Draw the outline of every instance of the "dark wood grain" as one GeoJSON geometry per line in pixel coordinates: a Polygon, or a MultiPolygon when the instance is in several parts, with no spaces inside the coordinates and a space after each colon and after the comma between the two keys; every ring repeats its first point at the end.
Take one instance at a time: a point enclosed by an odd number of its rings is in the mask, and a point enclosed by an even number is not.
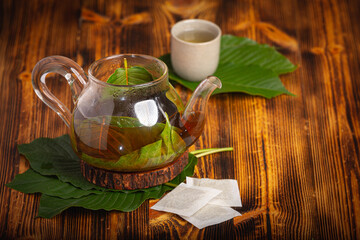
{"type": "MultiPolygon", "coordinates": [[[[252,1],[189,0],[155,1],[116,1],[112,0],[60,1],[17,1],[6,0],[0,2],[0,111],[2,118],[0,128],[0,239],[117,239],[264,239],[360,239],[360,69],[359,40],[360,2],[347,0],[288,1],[282,0],[252,1]],[[211,98],[207,112],[208,116],[203,135],[192,149],[234,146],[234,151],[201,158],[195,171],[196,177],[231,178],[238,180],[243,207],[238,209],[243,215],[224,223],[199,230],[176,215],[154,211],[149,208],[156,200],[147,201],[138,209],[130,213],[98,211],[72,208],[51,219],[35,218],[38,209],[39,195],[19,193],[4,186],[18,173],[25,172],[29,163],[17,152],[17,145],[29,142],[39,137],[55,137],[67,133],[67,128],[60,118],[36,97],[31,84],[31,71],[38,60],[50,55],[63,55],[76,61],[85,69],[95,60],[108,55],[123,53],[140,53],[158,56],[169,52],[170,28],[175,22],[185,18],[201,18],[216,22],[225,33],[248,37],[274,46],[300,68],[295,72],[281,77],[284,84],[296,97],[280,96],[270,100],[241,94],[221,94],[211,98]]],[[[58,76],[52,75],[47,78],[51,91],[71,109],[71,94],[66,83],[58,76]]],[[[182,99],[186,102],[192,93],[180,86],[175,86],[182,99]]]]}

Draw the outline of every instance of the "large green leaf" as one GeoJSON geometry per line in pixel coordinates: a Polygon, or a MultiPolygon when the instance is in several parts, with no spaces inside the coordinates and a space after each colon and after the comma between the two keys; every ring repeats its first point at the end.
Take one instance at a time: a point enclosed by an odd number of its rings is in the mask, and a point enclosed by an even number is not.
{"type": "Polygon", "coordinates": [[[286,57],[277,52],[275,48],[270,46],[266,44],[259,44],[256,42],[247,38],[242,37],[238,37],[230,35],[223,35],[221,41],[220,62],[221,64],[232,63],[236,65],[240,65],[247,66],[253,65],[260,66],[261,68],[270,70],[277,74],[281,74],[290,72],[294,71],[297,67],[290,62],[286,57]]]}
{"type": "MultiPolygon", "coordinates": [[[[230,35],[224,35],[221,39],[221,44],[220,59],[218,67],[214,75],[221,79],[223,87],[214,91],[214,94],[230,92],[242,92],[253,95],[257,95],[270,98],[283,94],[293,95],[284,87],[278,75],[284,73],[294,71],[297,67],[272,47],[259,44],[252,40],[245,38],[238,37],[230,35]]],[[[169,71],[169,78],[174,81],[194,91],[200,82],[190,82],[176,75],[171,64],[170,54],[166,54],[159,58],[168,65],[169,71]]]]}
{"type": "MultiPolygon", "coordinates": [[[[19,152],[27,158],[32,169],[44,176],[56,176],[63,182],[72,184],[74,186],[87,191],[93,189],[101,191],[117,191],[115,190],[102,188],[89,182],[82,176],[79,159],[72,149],[69,135],[65,135],[55,138],[38,138],[28,144],[23,144],[18,146],[19,152]]],[[[139,191],[138,189],[133,191],[139,191]]]]}
{"type": "MultiPolygon", "coordinates": [[[[127,212],[135,210],[146,200],[152,198],[158,199],[167,191],[174,189],[171,187],[164,184],[159,186],[147,189],[143,189],[140,191],[130,191],[108,192],[103,192],[100,194],[93,194],[79,198],[63,199],[58,197],[46,195],[42,195],[39,208],[39,217],[50,218],[60,213],[66,209],[72,207],[82,207],[87,209],[96,210],[102,209],[107,210],[117,210],[127,212]]],[[[172,184],[178,185],[186,179],[186,176],[193,176],[194,168],[197,163],[197,158],[193,155],[189,153],[189,162],[180,175],[171,181],[172,184]]]]}
{"type": "Polygon", "coordinates": [[[45,138],[39,138],[28,144],[23,144],[18,146],[19,152],[26,157],[29,161],[31,168],[42,175],[51,176],[49,175],[56,176],[62,181],[71,183],[71,184],[84,190],[96,189],[103,190],[103,189],[89,182],[82,176],[80,166],[80,161],[79,159],[72,149],[69,136],[68,135],[64,135],[55,139],[45,138]]]}
{"type": "MultiPolygon", "coordinates": [[[[25,144],[19,145],[19,151],[27,157],[31,165],[36,171],[30,169],[23,174],[17,175],[13,181],[7,186],[26,193],[33,193],[38,192],[43,194],[40,201],[39,212],[39,217],[50,218],[60,213],[64,210],[70,207],[81,207],[94,210],[101,209],[109,210],[132,211],[139,207],[146,199],[153,198],[159,198],[167,191],[168,191],[185,180],[186,176],[192,176],[198,159],[193,154],[189,154],[188,163],[182,172],[170,182],[162,185],[144,189],[124,191],[111,190],[96,186],[87,182],[82,176],[79,165],[79,160],[71,147],[69,135],[65,135],[54,139],[40,138],[35,140],[29,144],[25,144]],[[101,190],[101,191],[91,189],[94,188],[101,190]],[[76,171],[72,170],[75,166],[76,171]],[[73,174],[70,177],[69,173],[73,174]],[[49,175],[54,175],[58,177],[51,176],[49,175]]],[[[219,152],[222,149],[209,149],[209,153],[219,152]]],[[[207,150],[196,151],[204,155],[207,150]]]]}
{"type": "Polygon", "coordinates": [[[102,193],[101,191],[93,190],[84,190],[75,187],[69,183],[61,182],[58,178],[49,176],[44,176],[38,173],[31,169],[28,169],[25,173],[16,175],[14,179],[10,183],[6,184],[6,186],[21,192],[28,193],[42,193],[53,196],[59,197],[64,199],[73,198],[77,198],[85,196],[93,193],[98,194],[102,193]]]}
{"type": "Polygon", "coordinates": [[[221,89],[219,89],[219,92],[239,92],[239,88],[243,92],[252,95],[259,95],[263,96],[267,98],[271,98],[279,95],[284,93],[289,95],[293,95],[284,86],[277,75],[273,72],[255,65],[245,66],[241,66],[231,64],[222,65],[218,68],[214,75],[221,79],[223,84],[221,89]],[[238,76],[235,80],[231,77],[236,75],[238,76]]]}

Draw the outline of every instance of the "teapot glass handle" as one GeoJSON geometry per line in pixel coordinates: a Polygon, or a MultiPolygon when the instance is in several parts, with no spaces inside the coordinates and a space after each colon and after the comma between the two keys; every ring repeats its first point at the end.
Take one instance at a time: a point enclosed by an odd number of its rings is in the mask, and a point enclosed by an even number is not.
{"type": "Polygon", "coordinates": [[[70,59],[62,56],[51,56],[43,59],[38,62],[34,68],[32,72],[32,83],[34,90],[37,95],[42,101],[59,115],[69,128],[71,121],[71,113],[67,107],[57,98],[52,94],[46,84],[46,75],[49,73],[57,73],[63,76],[67,81],[70,87],[72,95],[73,101],[75,103],[79,95],[84,87],[87,83],[87,78],[84,71],[77,63],[70,59]]]}

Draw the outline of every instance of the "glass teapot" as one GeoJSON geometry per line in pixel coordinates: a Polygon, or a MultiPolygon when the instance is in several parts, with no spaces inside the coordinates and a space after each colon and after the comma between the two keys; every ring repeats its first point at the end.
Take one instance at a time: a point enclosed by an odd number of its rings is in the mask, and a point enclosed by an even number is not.
{"type": "Polygon", "coordinates": [[[124,54],[107,57],[94,62],[89,68],[87,77],[82,68],[69,58],[58,56],[46,57],[38,62],[32,72],[32,81],[34,90],[39,98],[59,115],[70,129],[70,135],[72,147],[80,159],[95,167],[108,170],[122,172],[135,172],[151,170],[165,166],[178,158],[196,141],[203,131],[206,105],[211,93],[217,88],[221,88],[221,81],[212,75],[200,83],[185,108],[180,98],[168,80],[168,70],[166,64],[160,60],[151,56],[135,54],[124,54]],[[138,85],[116,85],[105,82],[116,69],[123,67],[125,57],[129,66],[139,66],[145,68],[156,80],[138,85]],[[75,108],[71,114],[68,108],[51,93],[46,85],[46,75],[51,72],[61,74],[67,81],[70,87],[75,108]]]}

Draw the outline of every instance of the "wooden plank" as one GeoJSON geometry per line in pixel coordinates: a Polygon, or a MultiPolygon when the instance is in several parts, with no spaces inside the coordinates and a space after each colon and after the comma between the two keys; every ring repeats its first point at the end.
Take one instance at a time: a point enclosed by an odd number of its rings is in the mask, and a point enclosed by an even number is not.
{"type": "Polygon", "coordinates": [[[360,51],[358,46],[360,35],[359,28],[353,26],[360,13],[360,1],[350,1],[350,3],[341,1],[337,1],[337,6],[339,10],[339,14],[337,20],[343,32],[342,39],[344,48],[346,54],[341,53],[338,57],[337,64],[343,67],[342,78],[346,80],[343,86],[343,98],[346,102],[345,108],[346,110],[346,115],[343,114],[341,120],[348,124],[347,129],[347,134],[343,135],[342,127],[340,130],[341,136],[341,146],[346,146],[342,152],[342,162],[345,173],[345,179],[347,187],[346,193],[348,198],[348,203],[349,219],[351,227],[350,232],[351,236],[359,238],[360,232],[360,162],[359,164],[360,154],[359,148],[360,142],[360,123],[359,119],[360,99],[360,80],[359,82],[360,70],[358,67],[360,63],[360,51]]]}
{"type": "MultiPolygon", "coordinates": [[[[2,152],[10,155],[1,157],[2,175],[7,178],[1,180],[1,206],[6,206],[0,211],[1,233],[4,239],[12,239],[20,237],[36,238],[49,238],[54,237],[59,238],[64,234],[60,216],[52,220],[40,219],[35,219],[39,199],[39,195],[28,195],[8,189],[3,185],[11,180],[15,174],[27,168],[24,159],[20,159],[16,147],[17,143],[28,142],[36,137],[45,136],[57,136],[66,132],[66,128],[62,121],[35,96],[32,89],[30,73],[36,62],[47,55],[56,54],[71,56],[75,49],[77,28],[76,23],[76,3],[63,3],[56,1],[48,1],[46,5],[39,2],[25,2],[20,8],[15,2],[7,1],[2,3],[2,14],[3,18],[1,30],[2,42],[1,66],[5,66],[1,71],[4,81],[1,81],[2,87],[2,106],[6,107],[0,111],[5,113],[2,134],[9,135],[1,140],[6,140],[5,144],[1,143],[2,152]],[[75,21],[75,24],[65,25],[66,21],[75,21]],[[68,36],[60,39],[59,36],[68,36]],[[54,7],[57,11],[53,11],[54,7]]],[[[69,97],[66,103],[70,105],[70,96],[62,92],[62,96],[69,97]]],[[[54,89],[61,84],[53,83],[54,89]]]]}
{"type": "Polygon", "coordinates": [[[300,17],[297,13],[298,6],[294,2],[288,1],[281,4],[276,1],[267,1],[255,6],[260,10],[259,14],[261,18],[256,24],[259,41],[275,46],[295,64],[300,65],[299,69],[294,73],[280,77],[284,84],[296,97],[281,96],[266,102],[264,114],[264,154],[268,174],[268,214],[271,236],[280,239],[306,239],[318,236],[315,224],[317,222],[315,201],[313,197],[314,189],[311,168],[311,158],[308,153],[307,127],[307,120],[304,113],[303,98],[306,92],[302,91],[302,82],[306,82],[303,75],[306,70],[301,66],[301,49],[299,32],[296,28],[296,22],[300,17]]]}
{"type": "MultiPolygon", "coordinates": [[[[345,171],[345,161],[353,162],[357,157],[353,154],[346,156],[349,152],[356,152],[354,142],[348,140],[355,132],[350,131],[349,122],[353,120],[345,118],[348,104],[344,99],[344,84],[348,85],[351,79],[343,77],[349,69],[343,67],[340,59],[347,56],[345,52],[340,53],[344,47],[342,38],[340,22],[337,3],[333,1],[329,2],[324,1],[317,5],[309,2],[308,7],[304,10],[309,18],[307,23],[302,22],[302,29],[311,23],[311,32],[304,34],[304,46],[303,65],[314,70],[310,72],[312,77],[307,81],[308,85],[303,87],[308,93],[308,97],[304,100],[305,110],[309,120],[309,136],[315,184],[316,203],[319,222],[325,223],[318,229],[320,236],[327,238],[354,237],[354,224],[349,213],[352,207],[351,200],[346,194],[348,187],[347,173],[345,171]],[[310,39],[311,34],[318,36],[310,39]]],[[[355,171],[360,171],[358,167],[355,171]]]]}

